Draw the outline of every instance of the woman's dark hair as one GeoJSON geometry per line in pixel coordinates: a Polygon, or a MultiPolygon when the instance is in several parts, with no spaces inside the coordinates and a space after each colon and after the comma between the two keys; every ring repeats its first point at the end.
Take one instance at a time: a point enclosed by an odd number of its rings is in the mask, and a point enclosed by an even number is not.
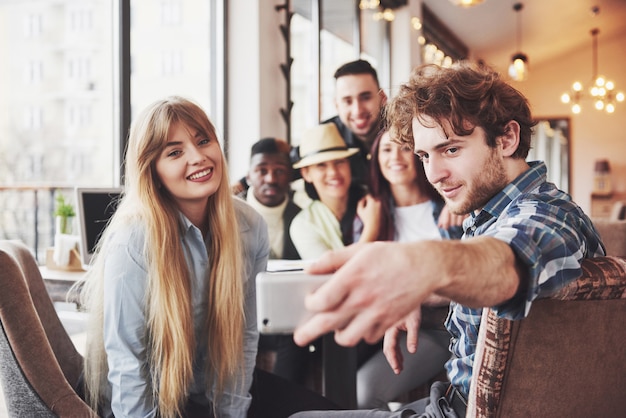
{"type": "MultiPolygon", "coordinates": [[[[368,182],[369,192],[373,197],[379,199],[381,203],[381,209],[380,230],[377,240],[388,241],[393,241],[395,236],[395,228],[393,214],[394,201],[390,185],[387,179],[383,176],[379,161],[379,157],[381,138],[387,130],[383,128],[378,134],[371,148],[371,156],[368,182]]],[[[417,155],[413,154],[414,161],[417,175],[415,182],[423,193],[427,195],[433,201],[441,202],[444,200],[428,181],[424,169],[423,164],[417,155]]]]}

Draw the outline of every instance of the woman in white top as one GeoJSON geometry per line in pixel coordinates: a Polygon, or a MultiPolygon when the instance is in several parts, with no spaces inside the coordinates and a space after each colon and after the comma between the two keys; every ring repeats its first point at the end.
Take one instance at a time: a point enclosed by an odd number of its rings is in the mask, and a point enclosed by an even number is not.
{"type": "MultiPolygon", "coordinates": [[[[370,166],[369,195],[359,203],[359,213],[366,225],[370,223],[379,226],[375,240],[389,240],[405,242],[420,240],[436,240],[458,238],[464,233],[459,225],[464,217],[449,216],[445,211],[443,199],[427,181],[422,163],[409,147],[393,142],[388,131],[382,131],[373,144],[370,166]],[[379,202],[378,212],[370,211],[367,217],[361,209],[370,206],[372,202],[379,202]],[[438,225],[439,219],[447,221],[443,227],[438,225]]],[[[419,342],[417,352],[413,354],[404,351],[404,368],[401,374],[395,375],[385,359],[384,354],[380,351],[359,368],[357,379],[357,399],[358,407],[367,409],[387,407],[387,403],[428,381],[443,371],[443,365],[450,356],[448,348],[449,335],[443,327],[443,316],[439,328],[426,329],[427,325],[423,323],[419,333],[419,342]]],[[[446,307],[438,311],[445,315],[446,307]]],[[[401,347],[406,347],[405,342],[401,347]]]]}

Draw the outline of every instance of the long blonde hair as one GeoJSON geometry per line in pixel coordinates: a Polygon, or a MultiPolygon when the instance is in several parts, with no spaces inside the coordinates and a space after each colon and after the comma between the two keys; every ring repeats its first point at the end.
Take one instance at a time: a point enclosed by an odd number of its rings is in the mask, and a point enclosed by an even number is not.
{"type": "MultiPolygon", "coordinates": [[[[143,251],[148,269],[148,281],[146,310],[148,343],[148,360],[154,397],[158,399],[159,414],[163,417],[180,416],[193,381],[193,363],[196,345],[194,330],[190,276],[181,241],[180,216],[176,205],[166,190],[159,185],[155,164],[168,139],[168,131],[175,122],[180,122],[216,141],[215,129],[202,109],[191,101],[178,97],[170,97],[153,103],[141,114],[131,129],[127,150],[124,194],[114,215],[104,233],[92,267],[82,290],[83,302],[91,315],[90,333],[85,362],[85,375],[87,399],[94,409],[102,403],[108,390],[107,374],[108,370],[102,335],[103,323],[103,300],[104,264],[107,253],[107,239],[113,232],[138,222],[145,227],[145,243],[143,251]],[[162,243],[176,243],[181,245],[166,245],[162,243]]],[[[243,329],[244,325],[242,247],[228,179],[226,165],[222,154],[222,177],[217,191],[208,198],[207,214],[211,239],[208,254],[211,265],[208,288],[206,325],[208,349],[207,380],[218,398],[227,386],[237,384],[235,377],[243,366],[243,329]]]]}

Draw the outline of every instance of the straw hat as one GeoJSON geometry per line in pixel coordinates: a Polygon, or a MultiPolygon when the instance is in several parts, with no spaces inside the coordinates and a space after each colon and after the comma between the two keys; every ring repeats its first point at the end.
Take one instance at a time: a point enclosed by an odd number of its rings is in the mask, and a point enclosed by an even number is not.
{"type": "Polygon", "coordinates": [[[348,148],[334,123],[321,124],[304,132],[299,149],[301,159],[292,166],[296,169],[332,160],[347,158],[359,152],[358,148],[348,148]]]}

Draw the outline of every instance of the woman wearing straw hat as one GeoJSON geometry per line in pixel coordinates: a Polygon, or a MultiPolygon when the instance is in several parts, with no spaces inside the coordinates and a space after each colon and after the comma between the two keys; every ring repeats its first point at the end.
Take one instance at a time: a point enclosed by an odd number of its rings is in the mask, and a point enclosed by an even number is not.
{"type": "MultiPolygon", "coordinates": [[[[299,149],[301,159],[294,164],[294,168],[299,169],[305,182],[305,191],[313,201],[293,219],[290,229],[290,234],[293,242],[303,259],[315,259],[328,250],[340,248],[353,243],[358,235],[362,241],[375,239],[379,226],[374,222],[368,222],[364,225],[357,219],[357,205],[366,192],[361,186],[353,185],[349,158],[358,152],[358,148],[347,148],[334,123],[326,123],[307,130],[303,135],[299,149]]],[[[368,199],[368,203],[358,212],[368,218],[376,219],[376,216],[368,216],[368,210],[379,212],[376,206],[380,203],[368,199]]]]}

